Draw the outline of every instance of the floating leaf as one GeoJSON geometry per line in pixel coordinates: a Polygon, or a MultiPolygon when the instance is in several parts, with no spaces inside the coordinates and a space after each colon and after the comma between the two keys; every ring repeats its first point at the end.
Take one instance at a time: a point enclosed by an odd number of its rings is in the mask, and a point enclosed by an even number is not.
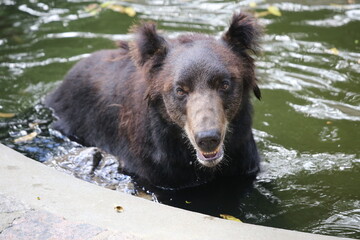
{"type": "Polygon", "coordinates": [[[270,13],[269,11],[263,11],[261,12],[257,12],[253,15],[258,18],[260,17],[263,17],[271,14],[270,13]]]}
{"type": "Polygon", "coordinates": [[[281,17],[279,16],[282,16],[282,14],[280,10],[277,6],[272,6],[272,5],[268,7],[268,12],[273,15],[281,17]]]}
{"type": "Polygon", "coordinates": [[[136,15],[136,11],[133,8],[129,7],[124,7],[120,5],[109,2],[108,4],[103,4],[102,7],[105,8],[109,9],[116,12],[123,13],[127,14],[128,16],[133,17],[136,15]]]}
{"type": "Polygon", "coordinates": [[[186,204],[191,204],[191,201],[185,201],[186,204]]]}
{"type": "Polygon", "coordinates": [[[14,142],[17,143],[21,142],[30,141],[34,139],[37,135],[37,132],[33,132],[29,134],[15,139],[14,142]]]}
{"type": "Polygon", "coordinates": [[[344,6],[344,5],[332,3],[329,4],[329,5],[334,7],[343,8],[344,6]]]}
{"type": "Polygon", "coordinates": [[[136,15],[136,11],[132,8],[130,7],[126,7],[124,10],[124,11],[128,16],[133,17],[136,15]]]}
{"type": "Polygon", "coordinates": [[[136,15],[136,11],[131,7],[125,7],[120,5],[113,1],[107,1],[109,2],[105,2],[100,5],[98,4],[91,4],[86,7],[85,6],[85,11],[93,15],[95,15],[97,14],[104,9],[109,9],[116,12],[123,13],[127,14],[128,16],[133,17],[136,15]]]}
{"type": "Polygon", "coordinates": [[[91,12],[99,8],[99,5],[97,4],[91,4],[87,6],[83,9],[87,12],[91,12]]]}
{"type": "Polygon", "coordinates": [[[241,220],[237,218],[227,214],[220,214],[220,218],[221,217],[225,219],[239,222],[243,222],[241,220]]]}
{"type": "Polygon", "coordinates": [[[86,6],[84,10],[92,15],[96,15],[97,14],[101,11],[101,7],[97,4],[91,4],[87,6],[87,8],[86,6]]]}
{"type": "Polygon", "coordinates": [[[255,2],[250,2],[249,5],[252,9],[253,8],[257,7],[257,3],[255,2]]]}
{"type": "Polygon", "coordinates": [[[106,8],[116,12],[123,13],[124,13],[124,9],[126,9],[122,6],[114,4],[111,4],[106,7],[106,8]]]}
{"type": "Polygon", "coordinates": [[[13,113],[1,113],[0,111],[0,118],[11,118],[15,116],[15,114],[13,113]]]}
{"type": "Polygon", "coordinates": [[[121,206],[115,206],[114,208],[118,213],[122,213],[124,210],[125,209],[121,206]]]}
{"type": "Polygon", "coordinates": [[[335,55],[339,55],[339,52],[337,48],[332,48],[328,50],[330,51],[330,52],[335,55]]]}
{"type": "Polygon", "coordinates": [[[326,123],[327,125],[331,125],[333,123],[331,121],[327,121],[326,123]]]}
{"type": "Polygon", "coordinates": [[[113,1],[107,1],[109,2],[105,2],[100,5],[101,7],[102,8],[106,8],[111,5],[115,4],[115,2],[113,1]]]}

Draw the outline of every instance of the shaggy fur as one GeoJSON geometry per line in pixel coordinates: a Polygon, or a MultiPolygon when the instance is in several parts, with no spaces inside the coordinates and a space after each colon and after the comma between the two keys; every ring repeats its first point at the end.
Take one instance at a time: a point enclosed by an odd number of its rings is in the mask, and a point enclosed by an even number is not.
{"type": "Polygon", "coordinates": [[[249,99],[251,91],[260,99],[260,91],[256,84],[254,59],[249,55],[249,50],[256,53],[261,30],[252,16],[242,13],[235,13],[229,27],[220,39],[201,34],[186,34],[174,39],[167,39],[157,33],[154,23],[144,23],[133,28],[135,39],[131,42],[118,42],[119,49],[99,51],[80,61],[70,70],[62,84],[46,99],[45,104],[53,110],[58,118],[53,127],[87,145],[97,146],[118,157],[122,167],[121,171],[137,176],[156,186],[176,188],[198,185],[222,176],[242,176],[255,177],[259,169],[259,157],[251,129],[252,121],[252,107],[249,99]]]}

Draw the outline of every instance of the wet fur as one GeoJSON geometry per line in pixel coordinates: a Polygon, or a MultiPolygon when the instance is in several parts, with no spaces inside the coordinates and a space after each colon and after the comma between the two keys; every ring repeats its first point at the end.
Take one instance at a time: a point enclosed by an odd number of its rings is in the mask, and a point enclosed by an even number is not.
{"type": "MultiPolygon", "coordinates": [[[[97,146],[117,157],[124,167],[121,171],[137,176],[157,186],[177,188],[198,185],[222,176],[242,176],[255,177],[259,169],[259,157],[252,133],[252,108],[249,98],[252,91],[260,99],[260,92],[256,84],[254,59],[248,54],[249,50],[257,51],[261,29],[252,17],[246,14],[238,13],[233,16],[229,28],[220,40],[207,35],[197,34],[188,34],[169,40],[159,35],[154,24],[144,23],[132,29],[135,34],[135,40],[129,43],[122,41],[118,42],[119,49],[99,51],[77,63],[69,72],[60,86],[46,98],[45,104],[53,109],[58,119],[53,125],[54,128],[86,145],[97,146]],[[186,116],[186,107],[172,98],[174,72],[176,55],[171,51],[176,47],[185,49],[195,45],[208,49],[204,53],[213,53],[225,62],[223,66],[234,65],[230,68],[240,78],[236,80],[237,92],[227,98],[222,96],[222,103],[228,122],[224,144],[226,160],[215,168],[200,167],[196,160],[195,151],[184,131],[184,116],[186,116]],[[239,67],[232,62],[239,61],[239,67]],[[227,57],[231,51],[232,57],[227,57]]],[[[186,58],[179,63],[186,64],[186,58]]],[[[205,64],[213,64],[210,59],[205,64]]]]}

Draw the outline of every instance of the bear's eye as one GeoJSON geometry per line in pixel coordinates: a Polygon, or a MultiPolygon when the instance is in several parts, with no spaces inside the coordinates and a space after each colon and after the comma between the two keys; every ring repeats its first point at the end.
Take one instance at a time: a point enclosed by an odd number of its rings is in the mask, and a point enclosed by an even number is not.
{"type": "Polygon", "coordinates": [[[182,88],[181,87],[177,87],[176,90],[176,94],[181,97],[185,95],[186,95],[187,92],[182,88]]]}
{"type": "Polygon", "coordinates": [[[230,82],[227,80],[225,80],[221,82],[220,89],[224,91],[228,90],[230,87],[230,82]]]}

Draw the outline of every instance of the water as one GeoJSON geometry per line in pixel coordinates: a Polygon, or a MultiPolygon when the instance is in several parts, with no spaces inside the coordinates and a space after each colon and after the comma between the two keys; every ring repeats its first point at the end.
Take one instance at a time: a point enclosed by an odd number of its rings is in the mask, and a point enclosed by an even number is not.
{"type": "Polygon", "coordinates": [[[133,8],[137,13],[135,17],[104,9],[96,15],[83,9],[96,2],[73,0],[44,1],[36,0],[0,0],[0,113],[16,113],[15,117],[0,118],[0,141],[5,144],[35,159],[84,179],[112,189],[123,191],[175,206],[214,215],[229,214],[239,218],[244,222],[323,234],[360,238],[360,30],[360,4],[357,0],[311,1],[235,1],[139,0],[116,2],[120,5],[133,8]],[[114,171],[116,163],[111,156],[104,155],[105,162],[93,173],[89,160],[94,149],[85,149],[48,127],[52,119],[51,112],[40,104],[42,98],[61,81],[64,75],[76,61],[99,49],[115,47],[112,41],[132,39],[127,32],[132,23],[139,20],[155,20],[164,33],[171,37],[186,31],[195,31],[218,35],[224,30],[233,11],[241,8],[256,12],[267,30],[263,40],[263,54],[257,57],[258,73],[263,97],[262,101],[255,100],[254,133],[263,158],[263,171],[259,176],[252,191],[228,180],[198,189],[179,192],[149,192],[128,177],[114,171]],[[271,6],[278,6],[282,16],[264,13],[271,6]],[[17,139],[32,133],[29,141],[20,143],[17,139]]]}

